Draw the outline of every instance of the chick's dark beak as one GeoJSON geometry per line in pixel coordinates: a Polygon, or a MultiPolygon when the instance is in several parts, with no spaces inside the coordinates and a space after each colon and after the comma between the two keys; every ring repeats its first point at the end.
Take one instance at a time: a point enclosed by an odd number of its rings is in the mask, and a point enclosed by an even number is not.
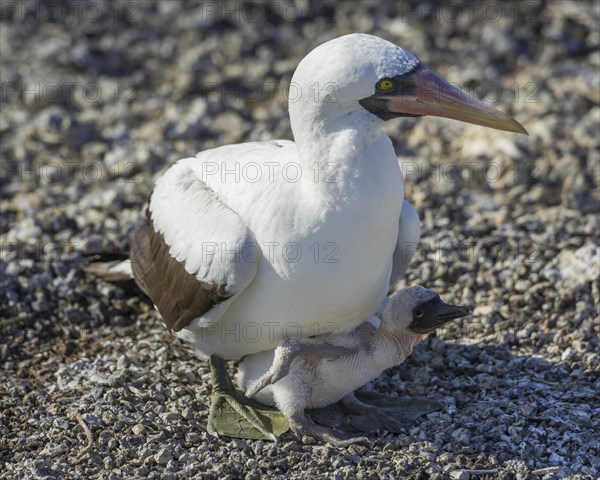
{"type": "Polygon", "coordinates": [[[431,332],[452,320],[464,317],[472,313],[468,307],[451,305],[443,302],[438,295],[432,299],[422,303],[413,309],[413,321],[408,327],[411,332],[423,334],[431,332]]]}

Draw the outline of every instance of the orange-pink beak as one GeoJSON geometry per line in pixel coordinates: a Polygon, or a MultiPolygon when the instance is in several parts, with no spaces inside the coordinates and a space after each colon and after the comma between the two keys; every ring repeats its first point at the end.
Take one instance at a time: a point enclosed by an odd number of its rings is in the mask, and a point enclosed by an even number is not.
{"type": "Polygon", "coordinates": [[[526,130],[518,121],[488,104],[464,93],[451,85],[427,67],[422,67],[410,76],[411,81],[416,87],[414,94],[406,95],[391,95],[383,97],[388,101],[388,108],[390,112],[417,115],[429,115],[448,118],[505,131],[528,134],[526,130]]]}

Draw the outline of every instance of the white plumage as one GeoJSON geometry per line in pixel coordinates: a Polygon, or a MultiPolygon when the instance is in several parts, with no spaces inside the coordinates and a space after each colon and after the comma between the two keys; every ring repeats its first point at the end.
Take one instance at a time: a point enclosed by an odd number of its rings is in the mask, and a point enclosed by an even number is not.
{"type": "MultiPolygon", "coordinates": [[[[299,338],[304,349],[321,356],[332,349],[340,357],[337,362],[319,361],[320,375],[296,368],[294,379],[315,379],[311,395],[289,418],[293,429],[335,442],[351,441],[308,422],[304,416],[304,406],[330,403],[393,363],[394,350],[406,355],[408,350],[393,343],[397,330],[382,330],[370,340],[368,324],[353,334],[345,334],[373,316],[408,268],[420,238],[420,221],[415,209],[404,198],[403,177],[391,141],[382,130],[383,122],[399,116],[435,115],[514,132],[527,133],[517,121],[486,104],[457,90],[419,62],[412,54],[380,38],[360,33],[334,39],[316,48],[301,61],[293,77],[289,105],[290,119],[295,142],[281,140],[224,146],[180,160],[157,181],[146,210],[146,219],[133,234],[129,262],[107,267],[103,273],[114,278],[129,269],[141,289],[151,297],[169,329],[193,344],[202,355],[211,356],[211,371],[214,385],[207,429],[211,433],[256,438],[273,438],[273,433],[231,386],[222,359],[247,357],[242,368],[246,373],[242,385],[268,371],[274,350],[282,339],[299,338]],[[342,334],[328,338],[362,347],[343,351],[311,337],[327,334],[342,334]],[[345,372],[348,376],[334,385],[326,384],[345,372]],[[232,407],[238,416],[229,422],[232,407]]],[[[350,392],[341,401],[354,412],[352,423],[367,432],[375,422],[383,428],[389,426],[388,414],[359,403],[350,392]]],[[[291,379],[272,389],[277,405],[301,391],[291,379]]],[[[429,321],[441,319],[435,305],[429,321]]],[[[464,314],[466,309],[453,309],[451,315],[464,314]]]]}
{"type": "Polygon", "coordinates": [[[375,378],[384,370],[401,363],[411,354],[414,346],[424,338],[424,334],[442,326],[451,320],[465,316],[471,313],[467,308],[446,304],[432,291],[417,286],[401,290],[386,299],[383,303],[378,317],[373,317],[352,331],[313,339],[283,340],[275,350],[247,356],[241,364],[237,376],[238,385],[250,396],[265,404],[274,405],[288,417],[290,426],[298,435],[307,434],[341,445],[364,440],[314,424],[305,414],[305,409],[324,407],[339,401],[348,409],[361,415],[347,417],[349,424],[365,432],[383,429],[395,431],[402,427],[402,413],[361,403],[354,395],[354,391],[375,378]]]}
{"type": "Polygon", "coordinates": [[[373,314],[389,290],[394,251],[408,242],[394,269],[397,278],[404,273],[419,238],[419,220],[412,206],[405,204],[406,219],[399,237],[398,232],[403,200],[403,178],[391,141],[381,129],[382,120],[360,106],[357,101],[372,94],[377,78],[404,73],[418,62],[410,54],[379,38],[353,34],[317,48],[302,61],[292,80],[304,93],[289,105],[295,142],[285,141],[240,144],[213,149],[180,161],[158,180],[149,205],[155,229],[163,234],[173,256],[184,263],[186,271],[195,275],[200,281],[227,285],[226,290],[233,298],[201,315],[178,334],[195,345],[203,354],[232,358],[274,348],[284,335],[305,337],[320,332],[350,330],[373,314]],[[315,99],[309,87],[316,81],[333,85],[329,98],[315,99]]]}

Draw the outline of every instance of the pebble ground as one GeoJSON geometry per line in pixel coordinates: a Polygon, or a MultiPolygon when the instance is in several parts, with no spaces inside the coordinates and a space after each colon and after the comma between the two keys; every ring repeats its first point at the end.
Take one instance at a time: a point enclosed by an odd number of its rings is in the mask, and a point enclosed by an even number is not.
{"type": "Polygon", "coordinates": [[[425,3],[415,2],[257,2],[251,5],[229,2],[66,2],[1,2],[0,45],[1,79],[0,150],[2,166],[0,300],[0,477],[10,479],[49,478],[200,478],[469,479],[597,479],[600,474],[599,238],[600,118],[600,7],[596,1],[526,1],[518,2],[425,3]],[[410,50],[445,78],[515,116],[530,131],[528,138],[435,118],[393,120],[387,126],[406,174],[406,197],[416,205],[423,221],[422,242],[405,283],[433,287],[447,301],[471,306],[474,319],[458,322],[419,346],[409,360],[363,388],[389,394],[421,396],[444,402],[444,410],[424,417],[401,434],[373,439],[373,445],[340,449],[316,443],[302,444],[286,433],[279,443],[211,438],[205,431],[210,383],[206,364],[166,331],[150,304],[131,284],[109,284],[85,276],[86,255],[99,250],[127,251],[128,239],[152,186],[154,176],[179,158],[226,143],[291,137],[285,93],[297,62],[317,44],[351,31],[377,34],[410,50]]]}

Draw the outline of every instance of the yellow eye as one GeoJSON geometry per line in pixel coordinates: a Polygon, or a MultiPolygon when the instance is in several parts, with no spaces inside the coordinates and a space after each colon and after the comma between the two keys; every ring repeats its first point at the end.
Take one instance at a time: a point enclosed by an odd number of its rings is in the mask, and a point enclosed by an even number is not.
{"type": "Polygon", "coordinates": [[[382,79],[377,83],[376,87],[378,90],[386,92],[392,90],[394,87],[394,83],[392,80],[388,79],[382,79]]]}

